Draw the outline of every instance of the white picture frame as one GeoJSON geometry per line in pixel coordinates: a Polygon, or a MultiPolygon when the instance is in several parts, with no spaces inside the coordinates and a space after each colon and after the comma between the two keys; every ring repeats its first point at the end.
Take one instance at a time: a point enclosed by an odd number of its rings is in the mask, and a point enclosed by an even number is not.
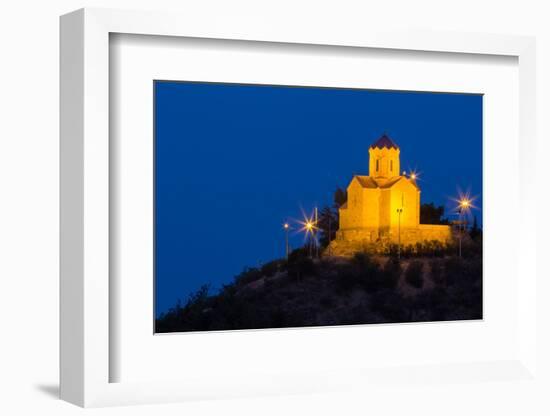
{"type": "Polygon", "coordinates": [[[462,54],[505,55],[517,58],[519,67],[519,139],[522,144],[519,155],[520,214],[517,256],[523,274],[517,294],[518,355],[507,360],[476,362],[459,365],[452,363],[424,366],[419,362],[412,378],[423,380],[441,379],[477,383],[484,378],[471,376],[480,372],[500,374],[507,380],[537,379],[536,330],[536,216],[527,211],[535,196],[533,179],[527,171],[535,159],[535,40],[529,37],[479,34],[382,31],[352,28],[346,31],[332,31],[324,27],[280,27],[272,23],[243,17],[241,22],[214,19],[209,22],[195,21],[192,16],[145,12],[98,9],[83,9],[61,17],[61,303],[60,307],[61,329],[60,350],[61,398],[82,407],[178,401],[200,398],[234,397],[270,394],[335,391],[354,385],[358,388],[405,379],[412,374],[410,369],[381,368],[363,372],[344,368],[332,370],[324,379],[313,373],[294,374],[284,369],[280,375],[248,380],[233,374],[219,374],[215,380],[196,374],[183,381],[111,382],[110,366],[117,357],[110,348],[110,311],[113,307],[109,277],[112,265],[109,252],[110,226],[110,199],[109,98],[109,36],[114,33],[317,45],[462,54]]]}

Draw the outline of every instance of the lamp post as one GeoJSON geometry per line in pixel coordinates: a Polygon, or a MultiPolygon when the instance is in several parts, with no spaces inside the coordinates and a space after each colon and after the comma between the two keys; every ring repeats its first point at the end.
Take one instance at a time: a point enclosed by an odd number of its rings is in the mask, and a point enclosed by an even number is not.
{"type": "MultiPolygon", "coordinates": [[[[313,238],[314,236],[315,250],[315,257],[318,258],[319,258],[319,246],[317,238],[317,228],[315,228],[314,231],[313,238]]],[[[314,217],[314,223],[317,227],[318,223],[318,210],[317,206],[315,206],[314,217]]]]}
{"type": "Polygon", "coordinates": [[[462,256],[462,236],[465,229],[466,221],[462,218],[464,218],[464,211],[469,209],[471,206],[471,202],[470,200],[466,198],[462,198],[459,202],[459,222],[458,226],[459,230],[459,255],[460,259],[462,256]]]}
{"type": "Polygon", "coordinates": [[[305,227],[306,233],[309,237],[308,238],[309,251],[309,255],[311,258],[313,254],[312,251],[312,246],[313,240],[314,226],[312,221],[308,220],[305,224],[305,227]]]}
{"type": "Polygon", "coordinates": [[[285,234],[285,247],[286,259],[288,262],[289,254],[289,228],[290,228],[289,224],[285,222],[283,228],[284,226],[285,234]]]}
{"type": "Polygon", "coordinates": [[[328,255],[331,256],[331,215],[329,211],[328,220],[328,237],[327,239],[328,243],[327,247],[328,255]]]}
{"type": "Polygon", "coordinates": [[[398,251],[397,255],[399,260],[400,260],[400,254],[401,238],[400,234],[401,224],[401,215],[403,211],[403,208],[397,208],[398,218],[398,251]]]}
{"type": "Polygon", "coordinates": [[[462,239],[462,212],[463,210],[461,206],[459,209],[458,232],[459,248],[459,256],[461,259],[462,255],[461,245],[462,239]]]}
{"type": "Polygon", "coordinates": [[[403,211],[404,205],[404,195],[402,192],[402,206],[399,208],[397,208],[398,218],[398,260],[400,260],[401,242],[401,216],[403,211]]]}
{"type": "MultiPolygon", "coordinates": [[[[309,247],[309,256],[311,259],[314,255],[313,249],[314,250],[313,246],[316,242],[317,231],[318,227],[318,218],[317,207],[311,217],[304,214],[304,220],[299,222],[304,226],[299,230],[305,232],[305,236],[307,243],[309,247]]],[[[315,248],[318,258],[318,248],[317,243],[315,248]]]]}

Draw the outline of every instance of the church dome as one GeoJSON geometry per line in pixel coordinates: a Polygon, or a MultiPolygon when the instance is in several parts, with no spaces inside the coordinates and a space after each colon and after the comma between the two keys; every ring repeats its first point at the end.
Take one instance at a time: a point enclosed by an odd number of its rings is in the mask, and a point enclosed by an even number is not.
{"type": "Polygon", "coordinates": [[[369,147],[372,148],[377,148],[381,149],[386,148],[390,149],[392,148],[399,149],[399,147],[390,137],[385,134],[384,134],[376,141],[369,147]]]}

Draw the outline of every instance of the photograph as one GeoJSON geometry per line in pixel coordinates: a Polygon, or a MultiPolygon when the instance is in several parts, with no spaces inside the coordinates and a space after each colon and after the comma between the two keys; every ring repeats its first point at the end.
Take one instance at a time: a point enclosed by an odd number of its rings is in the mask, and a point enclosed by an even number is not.
{"type": "Polygon", "coordinates": [[[250,84],[154,80],[154,299],[155,333],[165,333],[477,320],[483,320],[483,95],[451,92],[408,91],[314,86],[250,84]]]}
{"type": "Polygon", "coordinates": [[[544,169],[550,150],[550,36],[548,1],[468,1],[448,7],[437,0],[343,1],[282,0],[114,1],[23,0],[2,2],[2,150],[1,256],[3,337],[0,367],[3,377],[0,416],[38,415],[81,416],[84,408],[93,416],[301,416],[393,416],[550,416],[550,262],[546,261],[550,223],[544,212],[550,201],[544,169]]]}

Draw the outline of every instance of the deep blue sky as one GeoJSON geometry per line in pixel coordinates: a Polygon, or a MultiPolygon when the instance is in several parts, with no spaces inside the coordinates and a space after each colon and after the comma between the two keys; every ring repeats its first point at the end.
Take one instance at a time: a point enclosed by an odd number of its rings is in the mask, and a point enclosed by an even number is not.
{"type": "MultiPolygon", "coordinates": [[[[401,170],[417,169],[421,176],[422,202],[432,202],[449,207],[449,198],[457,195],[457,186],[478,196],[476,203],[481,208],[482,164],[482,96],[475,95],[247,85],[172,82],[156,81],[155,86],[155,159],[156,315],[165,311],[179,299],[183,302],[204,283],[210,283],[214,291],[244,268],[284,256],[284,236],[282,225],[286,219],[301,218],[301,206],[307,212],[331,203],[333,191],[339,186],[346,188],[353,174],[368,174],[368,146],[385,132],[401,147],[401,170]]],[[[292,235],[290,244],[295,248],[303,243],[302,235],[292,235]]],[[[475,214],[481,220],[481,209],[475,214]]]]}

